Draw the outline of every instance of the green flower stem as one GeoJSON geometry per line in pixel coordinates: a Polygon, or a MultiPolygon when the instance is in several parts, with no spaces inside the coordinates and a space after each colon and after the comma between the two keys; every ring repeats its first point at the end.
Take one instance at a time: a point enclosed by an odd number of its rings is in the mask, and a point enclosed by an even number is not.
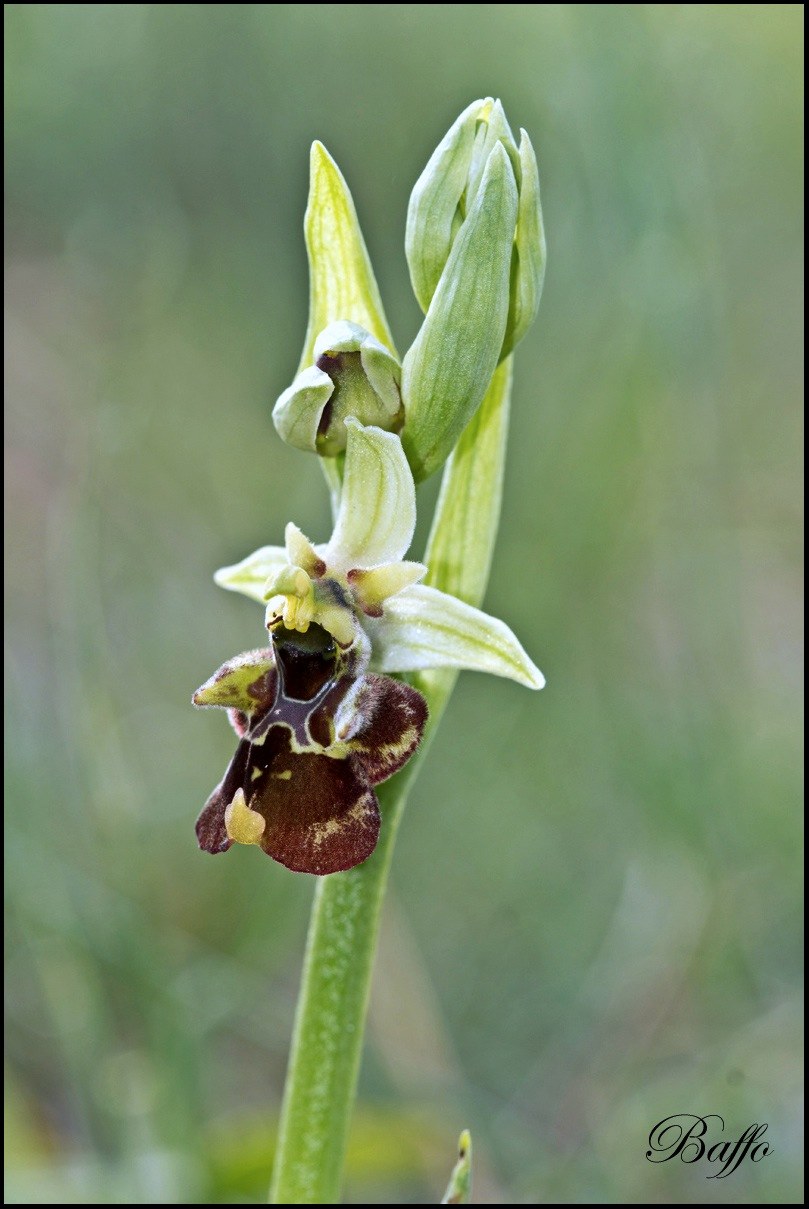
{"type": "Polygon", "coordinates": [[[419,753],[402,772],[377,790],[384,823],[374,855],[360,867],[318,880],[313,906],[272,1183],[270,1202],[276,1204],[338,1204],[348,1131],[357,1081],[372,969],[382,905],[396,836],[410,784],[453,687],[449,685],[441,700],[436,694],[429,703],[432,721],[419,753]]]}
{"type": "MultiPolygon", "coordinates": [[[[442,670],[414,675],[413,682],[426,697],[431,717],[418,753],[403,770],[378,789],[383,821],[379,843],[370,860],[352,870],[320,879],[316,889],[290,1057],[270,1198],[274,1204],[338,1204],[351,1113],[354,1102],[379,921],[395,839],[409,791],[454,688],[457,672],[442,670]]],[[[465,431],[447,466],[426,556],[432,586],[461,595],[468,603],[479,604],[485,591],[499,516],[511,380],[510,359],[497,369],[481,407],[465,431]]]]}

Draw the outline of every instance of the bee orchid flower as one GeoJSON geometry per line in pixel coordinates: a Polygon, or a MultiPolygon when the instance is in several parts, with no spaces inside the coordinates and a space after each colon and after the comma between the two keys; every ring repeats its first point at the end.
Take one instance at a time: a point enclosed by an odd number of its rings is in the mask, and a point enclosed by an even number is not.
{"type": "Polygon", "coordinates": [[[200,847],[213,854],[226,851],[234,842],[259,845],[265,853],[292,870],[324,875],[350,868],[364,860],[375,848],[380,828],[379,809],[373,786],[391,776],[407,761],[419,743],[428,712],[422,695],[408,685],[377,674],[354,675],[352,665],[323,627],[313,623],[304,633],[278,625],[272,633],[272,647],[243,654],[225,664],[194,696],[195,705],[226,707],[240,743],[220,785],[214,790],[196,825],[200,847]]]}
{"type": "Polygon", "coordinates": [[[413,477],[398,436],[348,418],[343,488],[331,541],[315,546],[293,523],[287,526],[284,547],[264,546],[243,561],[216,572],[216,583],[265,604],[270,646],[229,660],[194,696],[195,705],[226,708],[239,738],[236,754],[197,823],[199,845],[212,854],[226,850],[235,842],[254,844],[291,869],[322,875],[347,869],[368,858],[376,843],[381,823],[373,787],[402,767],[418,746],[427,716],[426,704],[416,689],[388,675],[440,667],[467,668],[505,676],[538,690],[545,680],[506,624],[450,595],[420,583],[427,566],[403,559],[412,540],[417,510],[413,477]]]}

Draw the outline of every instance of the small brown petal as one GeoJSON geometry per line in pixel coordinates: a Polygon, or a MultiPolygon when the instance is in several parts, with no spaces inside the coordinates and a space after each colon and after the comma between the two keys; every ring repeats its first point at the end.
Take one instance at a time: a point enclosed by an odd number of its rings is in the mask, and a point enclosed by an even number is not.
{"type": "Polygon", "coordinates": [[[352,762],[356,765],[365,779],[373,785],[386,780],[403,766],[415,751],[420,741],[427,718],[427,705],[422,695],[409,685],[382,675],[367,674],[355,706],[366,721],[355,737],[348,742],[352,762]]]}

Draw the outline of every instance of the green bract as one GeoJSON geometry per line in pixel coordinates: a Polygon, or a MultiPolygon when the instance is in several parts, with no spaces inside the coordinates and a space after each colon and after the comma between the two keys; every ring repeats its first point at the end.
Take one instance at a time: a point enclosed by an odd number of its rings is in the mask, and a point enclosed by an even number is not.
{"type": "MultiPolygon", "coordinates": [[[[435,150],[413,191],[408,212],[406,250],[414,291],[427,316],[399,371],[392,340],[350,192],[336,165],[319,142],[312,147],[310,191],[304,227],[310,266],[310,314],[299,377],[277,402],[273,416],[279,433],[289,444],[333,459],[345,449],[345,416],[401,433],[405,451],[417,482],[443,465],[481,402],[496,367],[524,335],[537,313],[546,259],[536,160],[529,138],[523,130],[517,145],[499,101],[486,98],[467,107],[435,150]],[[322,356],[338,349],[333,325],[354,329],[356,342],[344,343],[339,365],[318,364],[322,356]],[[371,369],[372,350],[388,359],[376,380],[371,369]]],[[[323,463],[337,506],[341,464],[323,463]]]]}
{"type": "Polygon", "coordinates": [[[310,185],[304,228],[310,271],[309,321],[300,364],[301,370],[312,363],[316,338],[332,322],[342,319],[361,325],[391,351],[395,349],[350,191],[339,169],[323,145],[316,141],[312,146],[310,160],[310,185]]]}
{"type": "Polygon", "coordinates": [[[277,401],[273,411],[273,419],[278,433],[287,443],[305,451],[316,452],[323,456],[334,456],[345,450],[347,434],[344,421],[351,415],[364,424],[373,424],[388,430],[397,430],[401,425],[403,414],[400,389],[401,369],[395,357],[382,343],[360,326],[345,320],[339,320],[328,325],[315,341],[313,352],[315,364],[304,369],[277,401]]]}

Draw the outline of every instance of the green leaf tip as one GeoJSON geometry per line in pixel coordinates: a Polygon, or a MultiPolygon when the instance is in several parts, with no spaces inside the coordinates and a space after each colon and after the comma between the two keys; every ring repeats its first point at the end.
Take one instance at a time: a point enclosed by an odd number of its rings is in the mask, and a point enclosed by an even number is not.
{"type": "Polygon", "coordinates": [[[458,1146],[458,1158],[451,1174],[448,1186],[441,1204],[467,1204],[471,1202],[472,1166],[472,1144],[470,1130],[464,1130],[460,1136],[458,1146]]]}

